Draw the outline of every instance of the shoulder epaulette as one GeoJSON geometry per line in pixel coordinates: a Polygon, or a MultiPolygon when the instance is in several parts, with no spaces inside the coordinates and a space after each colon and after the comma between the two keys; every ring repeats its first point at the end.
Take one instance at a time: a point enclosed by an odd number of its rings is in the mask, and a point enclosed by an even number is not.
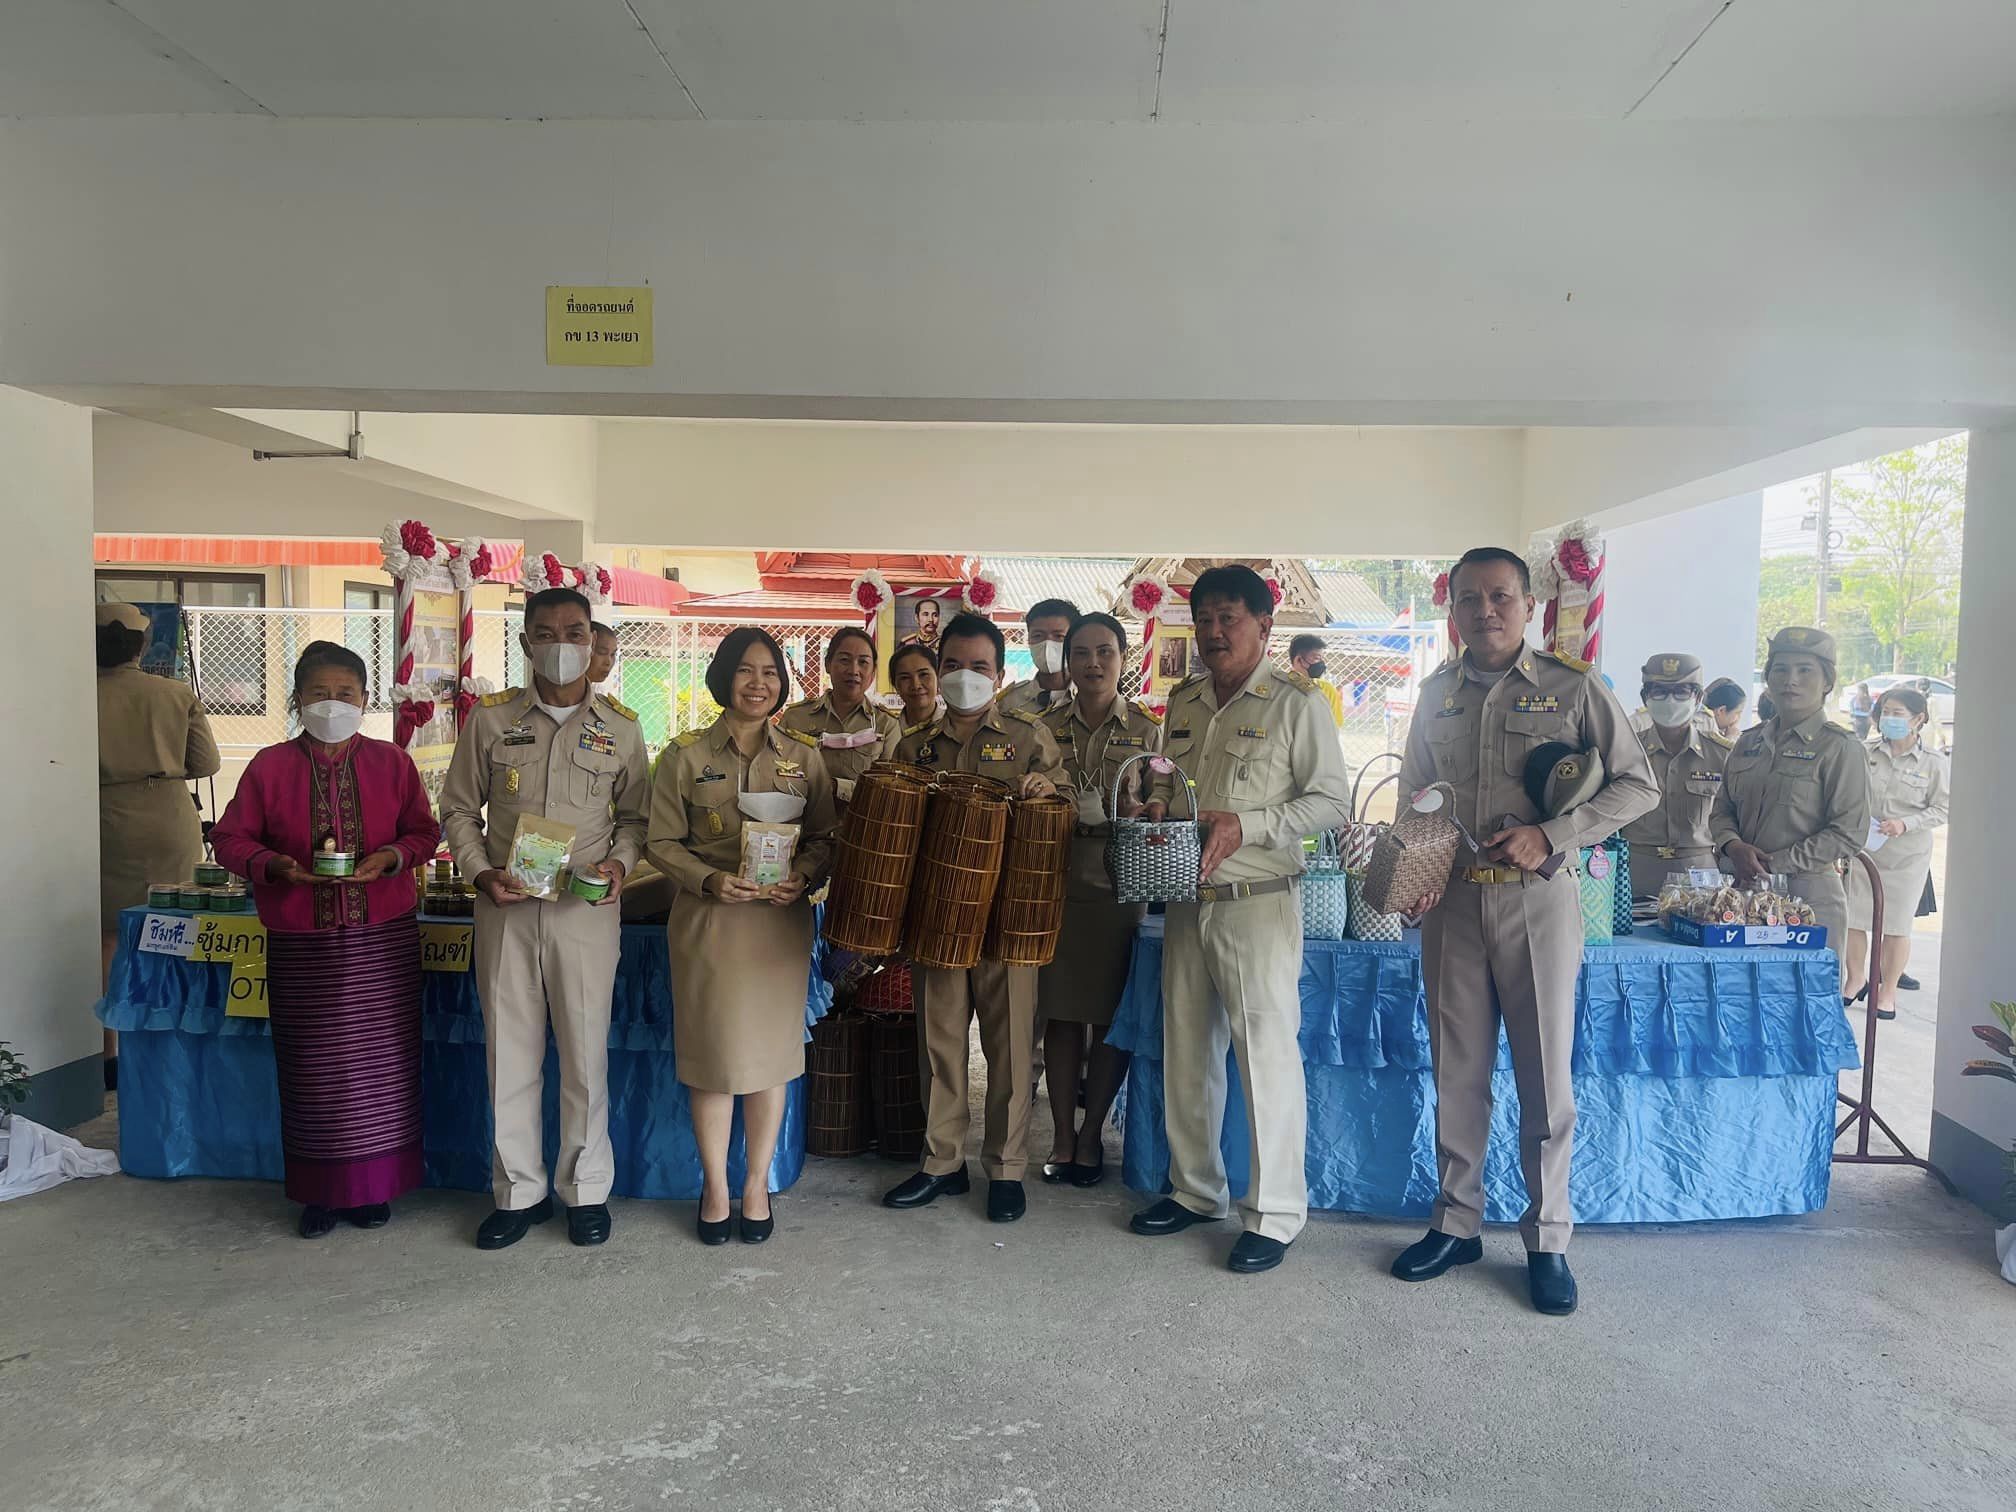
{"type": "Polygon", "coordinates": [[[815,705],[818,701],[818,697],[808,697],[789,704],[781,711],[779,716],[808,709],[815,705]]]}
{"type": "Polygon", "coordinates": [[[905,738],[923,732],[933,727],[938,721],[934,718],[904,728],[901,735],[905,738]]]}
{"type": "Polygon", "coordinates": [[[524,689],[515,687],[484,695],[481,700],[481,706],[486,708],[498,706],[521,698],[524,694],[524,689]]]}
{"type": "Polygon", "coordinates": [[[1290,668],[1280,668],[1278,674],[1281,680],[1302,691],[1313,693],[1316,689],[1314,681],[1296,669],[1290,668]]]}
{"type": "Polygon", "coordinates": [[[821,744],[818,737],[792,728],[779,726],[782,733],[788,738],[804,745],[816,748],[821,744]]]}
{"type": "Polygon", "coordinates": [[[1704,731],[1703,733],[1710,742],[1724,750],[1734,749],[1736,742],[1732,739],[1723,735],[1718,731],[1704,731]]]}
{"type": "Polygon", "coordinates": [[[1042,721],[1038,715],[1028,710],[1018,708],[1000,711],[1007,717],[1018,720],[1031,725],[1041,725],[1042,721]]]}
{"type": "Polygon", "coordinates": [[[633,722],[637,722],[638,716],[635,711],[620,701],[605,694],[601,696],[601,701],[609,707],[616,714],[633,722]]]}
{"type": "Polygon", "coordinates": [[[690,747],[699,740],[701,732],[696,730],[690,730],[681,733],[673,738],[673,745],[680,748],[690,747]]]}
{"type": "Polygon", "coordinates": [[[1539,654],[1549,658],[1579,673],[1589,674],[1594,671],[1593,664],[1559,651],[1543,649],[1539,654]]]}
{"type": "Polygon", "coordinates": [[[1188,690],[1201,684],[1207,679],[1208,673],[1189,674],[1171,689],[1171,696],[1188,690]]]}
{"type": "Polygon", "coordinates": [[[1133,702],[1133,709],[1154,724],[1159,725],[1163,723],[1164,715],[1138,702],[1133,702]]]}

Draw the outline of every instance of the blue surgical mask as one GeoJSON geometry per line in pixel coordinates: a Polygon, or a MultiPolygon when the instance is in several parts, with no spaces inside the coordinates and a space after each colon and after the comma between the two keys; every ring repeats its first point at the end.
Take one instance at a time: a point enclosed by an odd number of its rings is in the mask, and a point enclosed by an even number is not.
{"type": "Polygon", "coordinates": [[[1885,740],[1901,743],[1912,735],[1912,724],[1909,717],[1903,716],[1885,715],[1879,721],[1880,733],[1885,740]]]}

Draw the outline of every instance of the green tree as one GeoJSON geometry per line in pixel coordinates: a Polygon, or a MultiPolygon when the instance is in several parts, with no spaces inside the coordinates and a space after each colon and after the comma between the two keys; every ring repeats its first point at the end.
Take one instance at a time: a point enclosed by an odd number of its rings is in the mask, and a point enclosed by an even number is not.
{"type": "Polygon", "coordinates": [[[1844,615],[1860,612],[1865,618],[1888,671],[1942,671],[1956,659],[1959,561],[1965,498],[1967,439],[1964,433],[1877,459],[1867,465],[1867,483],[1837,482],[1834,503],[1846,522],[1841,578],[1844,615]]]}
{"type": "Polygon", "coordinates": [[[1361,577],[1397,615],[1413,604],[1423,617],[1432,617],[1433,584],[1436,577],[1448,569],[1451,558],[1410,559],[1338,558],[1334,559],[1312,559],[1312,567],[1319,570],[1351,571],[1361,577]]]}
{"type": "Polygon", "coordinates": [[[1764,667],[1768,642],[1784,626],[1812,624],[1817,600],[1818,558],[1805,554],[1765,557],[1760,566],[1757,627],[1756,668],[1764,667]]]}

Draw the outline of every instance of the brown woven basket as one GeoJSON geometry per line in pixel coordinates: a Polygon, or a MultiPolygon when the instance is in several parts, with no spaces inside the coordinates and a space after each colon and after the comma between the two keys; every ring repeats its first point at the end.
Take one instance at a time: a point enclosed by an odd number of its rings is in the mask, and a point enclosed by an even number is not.
{"type": "Polygon", "coordinates": [[[1412,909],[1426,894],[1446,890],[1458,849],[1463,843],[1461,830],[1448,812],[1454,796],[1444,789],[1445,809],[1431,814],[1421,814],[1402,804],[1394,823],[1378,835],[1362,883],[1362,895],[1373,910],[1381,914],[1400,914],[1412,909]]]}
{"type": "Polygon", "coordinates": [[[875,1015],[868,1017],[870,1081],[877,1153],[888,1159],[914,1161],[922,1153],[925,1124],[920,1068],[918,1026],[914,1015],[900,1017],[875,1015]]]}
{"type": "Polygon", "coordinates": [[[1053,960],[1063,920],[1066,882],[1076,815],[1075,805],[1058,795],[1014,801],[999,886],[983,945],[983,959],[1021,966],[1044,966],[1053,960]]]}
{"type": "Polygon", "coordinates": [[[813,1026],[807,1053],[807,1110],[806,1147],[808,1154],[830,1157],[848,1157],[864,1152],[868,1142],[864,1089],[868,1027],[864,1018],[833,1013],[813,1026]]]}
{"type": "Polygon", "coordinates": [[[962,970],[978,963],[1000,875],[1011,807],[1005,797],[964,784],[937,787],[931,795],[912,881],[910,905],[904,932],[904,952],[919,965],[962,970]]]}
{"type": "Polygon", "coordinates": [[[826,939],[836,946],[868,956],[889,956],[901,947],[904,923],[929,792],[925,784],[904,773],[870,768],[858,781],[841,826],[823,928],[826,939]]]}
{"type": "Polygon", "coordinates": [[[865,768],[864,775],[872,774],[901,776],[923,785],[929,785],[937,774],[931,769],[917,764],[889,759],[879,759],[865,768]]]}

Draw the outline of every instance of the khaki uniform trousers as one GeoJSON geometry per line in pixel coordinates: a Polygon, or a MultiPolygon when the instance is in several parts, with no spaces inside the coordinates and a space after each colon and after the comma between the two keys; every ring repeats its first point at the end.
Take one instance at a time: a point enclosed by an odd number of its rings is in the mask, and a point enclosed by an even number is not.
{"type": "Polygon", "coordinates": [[[1175,1199],[1196,1214],[1225,1217],[1230,1207],[1221,1143],[1226,1097],[1225,1067],[1228,1044],[1236,1059],[1247,1111],[1252,1174],[1240,1208],[1244,1228],[1286,1244],[1299,1234],[1307,1218],[1305,1158],[1307,1102],[1299,1040],[1302,931],[1299,888],[1221,903],[1168,905],[1163,966],[1165,1122],[1170,1150],[1170,1179],[1175,1199]]]}
{"type": "Polygon", "coordinates": [[[1451,881],[1443,901],[1423,922],[1423,959],[1436,1090],[1439,1193],[1431,1223],[1457,1239],[1478,1236],[1483,1222],[1483,1178],[1493,1103],[1491,1089],[1501,1015],[1509,1044],[1520,1110],[1520,1155],[1529,1202],[1519,1224],[1528,1251],[1564,1253],[1573,1229],[1569,1179],[1576,1111],[1572,1081],[1576,989],[1584,945],[1577,879],[1566,867],[1552,881],[1497,884],[1451,881]]]}
{"type": "Polygon", "coordinates": [[[607,1053],[613,987],[620,949],[620,913],[616,907],[596,908],[579,899],[530,900],[500,909],[479,893],[474,925],[474,951],[483,1016],[494,1122],[493,1189],[497,1207],[517,1211],[536,1205],[548,1192],[543,1143],[543,1065],[550,1017],[560,1078],[558,1155],[552,1189],[567,1207],[604,1203],[613,1183],[613,1153],[608,1132],[607,1053]]]}
{"type": "Polygon", "coordinates": [[[922,1171],[933,1176],[951,1174],[963,1168],[970,1121],[969,1084],[969,1025],[977,1017],[987,1073],[981,1167],[989,1180],[1021,1181],[1025,1175],[1027,1137],[1031,1114],[1037,968],[983,962],[965,971],[913,966],[913,1000],[919,1019],[920,1075],[926,1118],[922,1171]]]}

